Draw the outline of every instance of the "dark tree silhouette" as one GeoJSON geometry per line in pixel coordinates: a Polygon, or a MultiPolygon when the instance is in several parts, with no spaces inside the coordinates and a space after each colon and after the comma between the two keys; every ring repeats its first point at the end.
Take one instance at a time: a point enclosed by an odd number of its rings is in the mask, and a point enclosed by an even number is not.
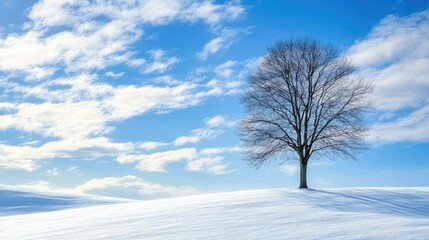
{"type": "Polygon", "coordinates": [[[246,159],[252,165],[259,167],[264,164],[270,163],[274,160],[279,160],[283,163],[288,160],[300,160],[300,188],[307,188],[307,165],[310,159],[322,156],[334,157],[356,158],[356,154],[369,147],[364,140],[368,128],[365,121],[365,116],[371,109],[371,102],[369,98],[372,91],[372,84],[355,74],[355,67],[347,57],[341,56],[339,50],[331,45],[325,45],[308,38],[303,38],[278,42],[269,48],[267,53],[259,63],[257,68],[248,78],[249,89],[242,95],[241,101],[245,110],[245,115],[238,125],[238,131],[241,138],[246,159]]]}

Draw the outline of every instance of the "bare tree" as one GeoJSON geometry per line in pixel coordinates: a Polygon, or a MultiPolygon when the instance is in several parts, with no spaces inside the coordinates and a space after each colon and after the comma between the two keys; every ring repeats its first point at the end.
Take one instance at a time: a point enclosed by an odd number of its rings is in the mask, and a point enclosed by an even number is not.
{"type": "Polygon", "coordinates": [[[257,69],[248,78],[249,89],[243,94],[241,100],[245,110],[245,115],[239,124],[238,131],[244,146],[244,153],[250,164],[257,167],[280,159],[282,164],[288,160],[300,160],[300,188],[307,188],[307,165],[310,159],[320,156],[356,158],[356,154],[369,147],[364,140],[365,135],[368,129],[365,123],[365,116],[371,109],[370,95],[372,91],[372,84],[362,78],[356,76],[354,66],[347,57],[341,56],[339,50],[330,45],[325,45],[308,38],[303,38],[284,41],[280,41],[268,48],[268,52],[259,63],[257,69]]]}

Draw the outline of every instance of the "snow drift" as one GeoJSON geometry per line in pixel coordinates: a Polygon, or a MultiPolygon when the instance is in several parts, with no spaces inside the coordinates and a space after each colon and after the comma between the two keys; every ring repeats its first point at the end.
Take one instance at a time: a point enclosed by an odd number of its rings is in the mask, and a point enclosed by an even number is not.
{"type": "Polygon", "coordinates": [[[223,239],[377,239],[429,239],[429,188],[354,188],[352,189],[335,189],[313,190],[285,189],[257,190],[203,195],[175,198],[69,209],[49,212],[0,217],[0,239],[223,239]]]}

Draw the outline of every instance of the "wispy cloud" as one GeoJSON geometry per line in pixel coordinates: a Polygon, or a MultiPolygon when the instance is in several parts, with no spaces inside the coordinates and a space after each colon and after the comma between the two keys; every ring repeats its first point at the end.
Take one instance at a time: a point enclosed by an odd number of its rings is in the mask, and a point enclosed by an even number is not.
{"type": "Polygon", "coordinates": [[[101,137],[100,138],[67,140],[53,141],[48,142],[40,146],[17,146],[1,144],[0,147],[0,167],[5,168],[11,168],[32,171],[38,168],[38,162],[36,161],[47,159],[71,159],[75,158],[85,160],[93,160],[105,157],[113,158],[119,155],[119,153],[132,151],[134,148],[134,144],[130,143],[116,143],[107,138],[101,137]]]}
{"type": "Polygon", "coordinates": [[[298,163],[296,162],[289,162],[291,163],[286,163],[281,166],[280,165],[280,170],[286,174],[286,175],[291,176],[292,176],[299,172],[300,168],[298,163]]]}
{"type": "Polygon", "coordinates": [[[197,143],[203,140],[206,140],[214,138],[224,133],[224,130],[220,129],[223,127],[230,127],[235,126],[236,122],[234,121],[228,121],[226,116],[218,115],[210,118],[205,119],[206,128],[201,128],[195,129],[191,131],[191,135],[177,137],[173,142],[173,146],[179,146],[191,143],[197,143]]]}
{"type": "Polygon", "coordinates": [[[151,141],[153,142],[144,142],[139,145],[140,148],[144,150],[153,150],[160,147],[169,145],[169,143],[161,142],[155,142],[151,141]]]}
{"type": "Polygon", "coordinates": [[[165,186],[158,184],[148,182],[138,177],[131,175],[120,177],[109,177],[97,179],[93,179],[88,181],[83,184],[70,190],[77,193],[96,194],[112,196],[118,195],[123,196],[125,194],[117,194],[123,192],[128,192],[127,196],[128,195],[132,197],[141,198],[147,196],[160,195],[173,196],[177,196],[192,195],[200,192],[195,189],[189,186],[183,187],[175,187],[165,186]]]}
{"type": "Polygon", "coordinates": [[[152,62],[150,63],[146,66],[145,67],[143,71],[145,73],[151,73],[155,72],[159,73],[163,73],[168,70],[171,66],[179,62],[179,59],[176,57],[165,57],[166,52],[164,50],[160,49],[155,49],[157,50],[151,50],[150,53],[152,57],[152,62]]]}
{"type": "Polygon", "coordinates": [[[375,26],[368,36],[354,45],[349,49],[349,53],[356,63],[370,78],[374,79],[375,85],[375,92],[378,107],[388,110],[396,110],[408,107],[418,107],[427,102],[427,93],[429,90],[429,81],[426,81],[429,71],[427,67],[429,64],[429,10],[413,14],[409,16],[401,17],[391,15],[382,20],[379,25],[375,26]]]}
{"type": "Polygon", "coordinates": [[[201,59],[205,60],[208,56],[217,52],[222,48],[225,44],[226,39],[225,39],[221,37],[217,37],[211,40],[206,44],[201,52],[197,53],[197,56],[201,59]]]}
{"type": "Polygon", "coordinates": [[[127,176],[96,178],[87,181],[82,184],[72,188],[66,188],[60,187],[47,181],[38,181],[17,185],[20,187],[46,191],[52,191],[68,193],[101,195],[115,197],[125,197],[139,199],[145,199],[154,197],[171,196],[181,196],[197,194],[201,192],[190,186],[165,186],[143,180],[143,179],[133,175],[125,175],[127,176]]]}
{"type": "MultiPolygon", "coordinates": [[[[137,162],[136,169],[147,172],[167,172],[167,164],[182,162],[186,163],[186,171],[204,172],[216,175],[221,175],[233,172],[223,160],[225,158],[220,154],[235,153],[241,150],[237,147],[204,148],[200,151],[193,147],[173,149],[165,151],[160,151],[147,154],[136,151],[120,154],[116,160],[120,163],[125,164],[137,162]]],[[[142,143],[137,147],[146,151],[154,150],[160,147],[165,146],[176,147],[188,144],[193,144],[214,138],[223,133],[222,127],[229,127],[234,126],[235,122],[227,121],[225,116],[218,115],[213,117],[205,119],[206,128],[200,128],[191,130],[191,135],[178,137],[170,143],[164,142],[146,142],[142,143]]]]}
{"type": "Polygon", "coordinates": [[[236,61],[228,60],[222,64],[218,65],[215,69],[216,74],[222,77],[227,78],[232,76],[233,74],[233,70],[232,68],[237,65],[237,63],[236,61]]]}
{"type": "Polygon", "coordinates": [[[429,127],[427,106],[429,102],[427,96],[429,89],[429,82],[427,78],[429,74],[429,24],[429,10],[402,17],[392,15],[385,18],[363,39],[357,42],[349,49],[349,53],[363,73],[374,81],[375,87],[375,103],[382,116],[391,115],[397,116],[389,121],[383,117],[373,126],[373,130],[368,138],[371,142],[380,143],[411,141],[429,141],[429,127]]]}
{"type": "MultiPolygon", "coordinates": [[[[221,162],[222,158],[219,154],[224,153],[230,153],[231,151],[225,148],[221,148],[205,149],[199,152],[194,148],[185,148],[145,154],[144,152],[151,151],[161,147],[189,145],[214,138],[223,133],[222,127],[228,127],[233,126],[234,122],[227,121],[226,117],[218,115],[214,117],[206,119],[207,128],[202,128],[191,130],[191,135],[178,137],[171,142],[116,142],[106,137],[95,137],[87,138],[86,135],[69,135],[65,131],[64,136],[60,134],[52,135],[61,137],[61,140],[47,142],[38,146],[16,146],[4,144],[0,144],[0,167],[20,169],[31,171],[36,170],[39,166],[38,162],[47,159],[74,159],[95,160],[105,158],[115,159],[122,164],[126,163],[139,162],[136,168],[142,171],[152,171],[165,172],[165,166],[172,162],[193,161],[193,167],[185,168],[188,170],[206,172],[214,174],[223,174],[229,172],[221,162]],[[212,160],[208,161],[207,155],[213,155],[212,160]]],[[[62,128],[61,124],[58,128],[62,128]]]]}
{"type": "Polygon", "coordinates": [[[122,77],[124,74],[124,72],[115,72],[109,71],[104,74],[104,75],[108,77],[117,78],[122,77]]]}
{"type": "Polygon", "coordinates": [[[388,122],[380,123],[374,125],[370,135],[369,134],[368,139],[372,142],[380,144],[381,143],[387,143],[402,142],[406,141],[411,142],[420,142],[429,141],[429,106],[425,106],[421,108],[412,112],[408,115],[396,119],[388,122]]]}
{"type": "Polygon", "coordinates": [[[207,139],[211,139],[223,133],[223,131],[218,129],[214,130],[215,129],[201,128],[199,129],[195,129],[191,131],[191,135],[187,136],[181,136],[176,138],[173,142],[174,146],[179,146],[191,143],[197,143],[203,140],[207,139]]]}
{"type": "Polygon", "coordinates": [[[235,126],[236,122],[237,121],[228,121],[227,118],[228,118],[227,116],[217,115],[215,117],[209,118],[205,120],[206,125],[210,127],[217,127],[224,126],[231,127],[235,126]]]}
{"type": "Polygon", "coordinates": [[[46,172],[47,175],[50,176],[59,176],[60,174],[59,170],[57,169],[59,168],[51,168],[53,169],[48,169],[46,172]]]}
{"type": "Polygon", "coordinates": [[[217,36],[206,43],[201,51],[196,54],[198,58],[202,60],[206,60],[209,56],[214,54],[218,52],[222,49],[226,49],[235,41],[238,34],[242,33],[246,33],[250,30],[246,29],[240,29],[220,28],[216,28],[214,31],[217,36]]]}
{"type": "Polygon", "coordinates": [[[226,153],[237,153],[241,151],[241,148],[239,147],[218,147],[216,148],[205,148],[200,151],[201,154],[204,155],[216,155],[226,153]]]}
{"type": "Polygon", "coordinates": [[[193,160],[188,161],[186,168],[191,171],[202,172],[206,172],[211,173],[215,175],[220,175],[229,173],[233,172],[233,170],[228,169],[228,165],[224,164],[222,164],[223,157],[219,156],[214,156],[212,157],[206,157],[200,158],[193,160]]]}
{"type": "Polygon", "coordinates": [[[81,176],[82,174],[78,166],[71,166],[67,168],[66,171],[67,173],[71,173],[75,175],[81,176]]]}
{"type": "Polygon", "coordinates": [[[220,175],[229,173],[234,171],[228,168],[228,164],[223,161],[223,157],[218,155],[227,151],[216,151],[204,150],[199,152],[196,148],[182,148],[180,149],[172,150],[147,154],[123,155],[118,158],[118,161],[123,164],[138,162],[136,169],[146,172],[167,172],[166,168],[168,164],[182,162],[186,163],[186,169],[190,171],[204,172],[216,175],[220,175]]]}
{"type": "Polygon", "coordinates": [[[128,155],[121,156],[117,159],[121,163],[125,163],[138,162],[136,169],[143,171],[152,172],[166,172],[166,165],[171,163],[184,161],[196,158],[197,157],[197,153],[196,149],[192,148],[183,148],[181,149],[173,150],[161,152],[158,152],[150,154],[128,155]]]}

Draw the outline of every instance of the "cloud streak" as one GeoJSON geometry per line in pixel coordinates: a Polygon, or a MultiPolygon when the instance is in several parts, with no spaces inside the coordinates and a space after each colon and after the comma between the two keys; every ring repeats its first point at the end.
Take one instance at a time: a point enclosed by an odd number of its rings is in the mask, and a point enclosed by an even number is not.
{"type": "Polygon", "coordinates": [[[429,75],[429,23],[429,10],[402,17],[392,15],[385,18],[363,39],[357,42],[349,49],[348,53],[354,60],[364,75],[374,80],[375,90],[375,100],[376,106],[381,116],[397,116],[393,119],[379,118],[367,140],[378,144],[395,142],[424,141],[429,141],[428,103],[429,81],[426,80],[429,75]]]}
{"type": "Polygon", "coordinates": [[[223,157],[218,155],[218,154],[227,152],[227,149],[218,151],[212,150],[205,150],[199,151],[194,148],[183,148],[179,149],[159,152],[148,154],[124,155],[118,157],[118,161],[123,164],[138,162],[135,168],[140,171],[147,172],[167,172],[167,165],[174,163],[180,163],[184,162],[187,170],[197,172],[203,172],[215,175],[221,175],[230,173],[234,170],[228,168],[228,164],[223,161],[223,157]]]}
{"type": "Polygon", "coordinates": [[[138,199],[146,199],[164,197],[170,197],[192,195],[200,193],[201,192],[192,187],[188,186],[166,186],[150,182],[133,175],[128,175],[124,176],[99,178],[91,179],[73,188],[65,188],[59,187],[47,181],[37,181],[19,185],[19,187],[42,190],[78,194],[84,194],[101,195],[113,197],[122,197],[138,199]]]}
{"type": "Polygon", "coordinates": [[[377,105],[380,108],[393,111],[409,107],[413,108],[418,107],[427,102],[427,93],[429,90],[429,81],[426,81],[429,71],[427,67],[429,63],[429,10],[403,17],[389,16],[382,20],[379,25],[375,26],[365,39],[359,41],[349,49],[350,56],[363,71],[367,75],[374,80],[377,105]]]}

